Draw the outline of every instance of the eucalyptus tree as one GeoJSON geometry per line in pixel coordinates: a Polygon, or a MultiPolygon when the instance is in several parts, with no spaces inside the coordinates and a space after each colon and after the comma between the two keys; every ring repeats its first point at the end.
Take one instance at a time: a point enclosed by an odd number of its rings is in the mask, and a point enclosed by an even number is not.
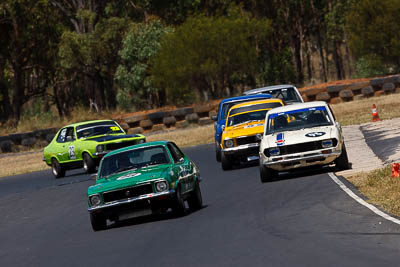
{"type": "MultiPolygon", "coordinates": [[[[9,79],[12,90],[10,97],[6,95],[2,100],[6,102],[3,106],[9,106],[11,114],[4,114],[12,119],[11,124],[15,126],[17,125],[21,116],[21,110],[24,104],[33,97],[46,94],[54,70],[51,62],[53,57],[59,35],[57,27],[58,15],[47,1],[13,0],[5,0],[0,3],[0,28],[3,30],[1,34],[4,39],[1,43],[2,48],[1,65],[2,71],[0,72],[4,80],[9,79]],[[5,78],[5,70],[8,75],[5,78]]],[[[3,93],[5,92],[3,83],[3,93]]]]}

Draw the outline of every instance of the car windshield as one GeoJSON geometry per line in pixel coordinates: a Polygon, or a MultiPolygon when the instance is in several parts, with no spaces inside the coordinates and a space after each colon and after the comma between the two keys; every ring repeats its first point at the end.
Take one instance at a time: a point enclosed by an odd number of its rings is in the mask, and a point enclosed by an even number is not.
{"type": "Polygon", "coordinates": [[[255,104],[247,106],[238,107],[238,108],[231,109],[229,113],[229,117],[227,122],[227,126],[229,127],[253,121],[264,121],[265,119],[266,114],[269,110],[273,108],[282,106],[283,105],[279,102],[270,102],[272,103],[267,103],[255,104]]]}
{"type": "Polygon", "coordinates": [[[293,87],[290,87],[286,88],[269,90],[267,89],[264,91],[258,93],[262,93],[271,94],[273,98],[278,98],[283,100],[287,103],[301,103],[302,101],[301,99],[293,87]]]}
{"type": "Polygon", "coordinates": [[[85,138],[89,137],[94,136],[109,134],[117,134],[124,133],[118,125],[113,121],[105,121],[101,122],[98,122],[90,123],[82,125],[76,127],[77,136],[78,140],[80,138],[85,138]]]}
{"type": "MultiPolygon", "coordinates": [[[[227,118],[229,111],[231,107],[238,104],[255,100],[266,99],[266,97],[261,97],[259,98],[243,99],[231,102],[227,102],[222,105],[221,110],[222,108],[221,115],[221,116],[223,116],[218,119],[222,120],[226,118],[227,118]]],[[[268,98],[270,98],[269,96],[268,98]]]]}
{"type": "Polygon", "coordinates": [[[325,107],[316,107],[290,111],[286,112],[272,114],[268,116],[267,127],[265,134],[271,134],[277,132],[290,131],[308,128],[323,126],[333,125],[333,119],[329,115],[325,107]]]}
{"type": "Polygon", "coordinates": [[[129,170],[142,168],[154,165],[162,164],[166,164],[171,163],[167,152],[164,146],[152,146],[150,147],[145,147],[137,148],[126,151],[109,156],[104,158],[101,164],[99,173],[101,178],[105,178],[113,174],[129,170]]]}

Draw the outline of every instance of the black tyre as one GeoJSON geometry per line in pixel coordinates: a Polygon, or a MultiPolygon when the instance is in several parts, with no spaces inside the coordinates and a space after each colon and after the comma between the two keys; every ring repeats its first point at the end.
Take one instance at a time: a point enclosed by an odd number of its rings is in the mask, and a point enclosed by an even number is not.
{"type": "Polygon", "coordinates": [[[83,157],[83,164],[84,170],[88,173],[94,173],[96,169],[96,165],[94,159],[90,157],[90,155],[86,153],[84,153],[82,157],[83,157]]]}
{"type": "Polygon", "coordinates": [[[224,171],[229,170],[231,170],[233,166],[232,159],[231,157],[227,156],[225,156],[225,154],[221,152],[220,155],[221,153],[221,164],[222,168],[224,171]]]}
{"type": "Polygon", "coordinates": [[[188,204],[190,209],[194,211],[197,210],[201,209],[203,205],[202,198],[202,196],[200,186],[198,181],[196,181],[195,186],[195,187],[188,200],[188,204]]]}
{"type": "Polygon", "coordinates": [[[272,181],[277,178],[278,174],[276,171],[266,167],[264,165],[260,164],[259,171],[260,169],[260,179],[262,183],[264,183],[272,181]]]}
{"type": "Polygon", "coordinates": [[[219,145],[217,144],[219,143],[215,143],[216,159],[217,162],[221,162],[221,149],[219,145]]]}
{"type": "Polygon", "coordinates": [[[347,152],[344,142],[342,146],[342,151],[340,156],[335,160],[335,162],[337,169],[341,171],[341,170],[345,170],[349,169],[349,163],[347,153],[347,152]]]}
{"type": "Polygon", "coordinates": [[[52,165],[51,163],[52,168],[52,172],[55,178],[60,178],[65,176],[65,168],[56,160],[58,159],[52,158],[52,165]]]}
{"type": "Polygon", "coordinates": [[[184,199],[182,198],[180,186],[178,186],[176,192],[175,196],[173,201],[172,210],[175,215],[179,217],[184,215],[185,213],[185,206],[184,199]]]}
{"type": "Polygon", "coordinates": [[[107,223],[106,218],[99,214],[90,213],[90,219],[92,227],[94,231],[98,231],[105,230],[107,227],[107,223]]]}

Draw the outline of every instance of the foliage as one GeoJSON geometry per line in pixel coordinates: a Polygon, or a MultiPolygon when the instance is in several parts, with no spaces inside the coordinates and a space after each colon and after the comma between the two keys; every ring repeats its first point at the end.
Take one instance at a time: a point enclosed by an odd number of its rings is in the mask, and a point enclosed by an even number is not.
{"type": "Polygon", "coordinates": [[[227,16],[213,17],[207,17],[201,14],[190,18],[173,32],[166,35],[162,42],[161,48],[154,59],[154,65],[151,71],[158,87],[167,88],[168,98],[175,101],[185,96],[189,96],[194,93],[198,99],[207,99],[208,96],[219,97],[223,95],[226,87],[232,91],[234,84],[251,79],[255,79],[254,74],[256,70],[258,54],[257,45],[269,35],[272,30],[269,20],[258,20],[251,18],[249,14],[237,8],[233,8],[227,16]]]}
{"type": "Polygon", "coordinates": [[[160,20],[152,20],[147,23],[135,23],[131,25],[129,31],[125,37],[122,48],[119,53],[121,57],[121,63],[118,67],[115,78],[120,87],[117,97],[118,102],[123,109],[128,109],[133,106],[142,107],[159,106],[166,101],[158,94],[160,90],[153,85],[153,76],[150,75],[149,70],[151,66],[151,58],[156,54],[160,47],[160,38],[171,29],[164,26],[160,20]]]}
{"type": "Polygon", "coordinates": [[[349,33],[350,47],[357,58],[361,58],[370,62],[374,58],[389,65],[396,72],[400,70],[400,24],[398,23],[400,19],[400,0],[357,0],[347,15],[347,29],[349,33]]]}

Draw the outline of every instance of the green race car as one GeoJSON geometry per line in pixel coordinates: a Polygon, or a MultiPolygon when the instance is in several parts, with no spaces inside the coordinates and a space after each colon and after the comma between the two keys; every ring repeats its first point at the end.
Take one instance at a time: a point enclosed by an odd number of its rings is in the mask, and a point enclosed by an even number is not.
{"type": "Polygon", "coordinates": [[[166,212],[170,207],[177,216],[185,214],[185,201],[187,201],[190,209],[195,210],[202,208],[202,197],[199,184],[201,179],[199,171],[195,164],[172,142],[164,141],[157,141],[123,148],[109,153],[102,159],[97,173],[96,184],[88,188],[87,199],[92,227],[94,231],[102,230],[107,228],[107,220],[117,221],[143,215],[148,215],[159,212],[166,212]]]}
{"type": "Polygon", "coordinates": [[[87,173],[91,173],[95,171],[102,157],[111,151],[124,147],[145,142],[145,136],[139,134],[133,135],[127,135],[121,127],[115,121],[109,120],[98,120],[94,121],[89,121],[72,124],[64,127],[59,130],[49,145],[44,148],[43,159],[47,165],[52,167],[53,175],[57,178],[65,176],[65,171],[71,169],[83,167],[87,173]]]}

